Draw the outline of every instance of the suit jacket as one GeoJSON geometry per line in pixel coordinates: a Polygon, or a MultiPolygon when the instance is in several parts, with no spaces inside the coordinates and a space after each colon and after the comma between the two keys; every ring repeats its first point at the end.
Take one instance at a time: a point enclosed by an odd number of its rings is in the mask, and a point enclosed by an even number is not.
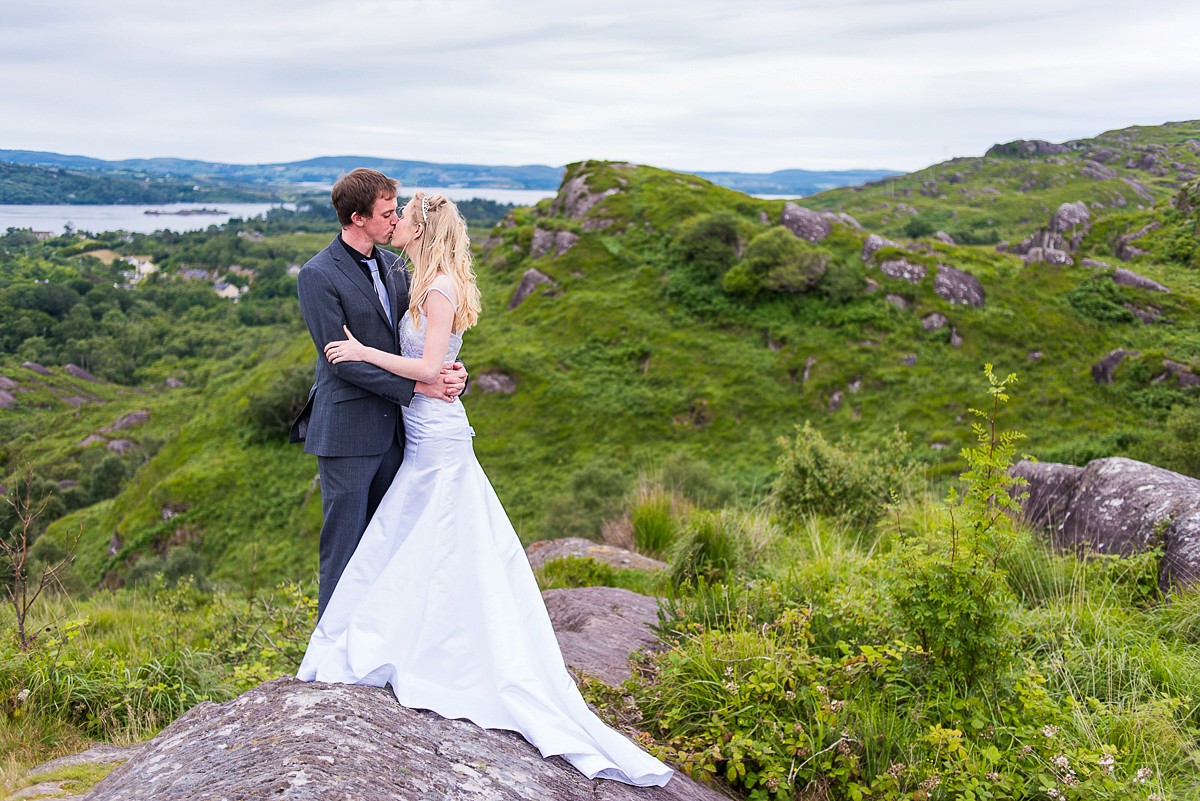
{"type": "Polygon", "coordinates": [[[368,456],[383,453],[397,434],[403,444],[403,427],[399,407],[411,402],[416,382],[363,362],[328,363],[323,354],[327,342],[345,339],[343,324],[365,345],[395,353],[399,349],[398,324],[408,305],[408,278],[401,258],[389,251],[378,249],[383,263],[380,268],[390,298],[393,324],[389,323],[371,281],[336,238],[330,245],[307,262],[298,274],[298,290],[301,312],[318,351],[314,383],[305,408],[292,426],[291,441],[305,441],[305,451],[320,456],[368,456]]]}

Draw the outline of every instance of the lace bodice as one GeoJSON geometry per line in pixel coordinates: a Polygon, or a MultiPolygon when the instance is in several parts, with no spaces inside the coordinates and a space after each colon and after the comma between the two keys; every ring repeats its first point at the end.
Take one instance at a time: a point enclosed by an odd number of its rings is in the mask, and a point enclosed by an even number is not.
{"type": "MultiPolygon", "coordinates": [[[[400,343],[401,355],[406,357],[419,358],[423,356],[425,340],[428,322],[424,312],[420,313],[419,327],[414,322],[411,314],[405,309],[400,326],[400,343]]],[[[457,358],[462,345],[462,336],[451,331],[448,350],[443,363],[452,364],[457,358]]]]}

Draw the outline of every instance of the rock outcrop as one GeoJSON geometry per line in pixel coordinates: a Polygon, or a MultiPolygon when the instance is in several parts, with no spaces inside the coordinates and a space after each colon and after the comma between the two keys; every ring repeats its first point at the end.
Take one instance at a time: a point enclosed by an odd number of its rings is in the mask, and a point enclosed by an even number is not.
{"type": "Polygon", "coordinates": [[[631,677],[630,656],[636,650],[651,650],[658,644],[652,627],[658,620],[658,601],[623,589],[608,587],[591,587],[572,589],[546,590],[543,595],[564,660],[574,671],[594,677],[614,687],[631,677]]]}
{"type": "Polygon", "coordinates": [[[884,247],[900,247],[896,243],[877,234],[870,234],[865,238],[861,254],[861,258],[864,262],[869,260],[874,253],[884,247]]]}
{"type": "Polygon", "coordinates": [[[1176,587],[1200,584],[1200,480],[1127,458],[1115,457],[1091,461],[1085,468],[1053,464],[1022,462],[1013,467],[1013,473],[1027,479],[1029,495],[1022,509],[1028,521],[1046,530],[1056,548],[1083,553],[1090,552],[1129,555],[1160,546],[1164,550],[1158,585],[1164,592],[1176,587]]]}
{"type": "Polygon", "coordinates": [[[923,265],[911,262],[905,259],[889,259],[880,263],[879,268],[886,276],[915,284],[924,279],[927,274],[927,268],[923,265]]]}
{"type": "Polygon", "coordinates": [[[72,364],[67,364],[64,368],[68,374],[80,380],[96,383],[102,383],[101,380],[79,366],[72,364]]]}
{"type": "Polygon", "coordinates": [[[829,220],[821,213],[811,210],[790,201],[785,204],[781,216],[780,223],[798,237],[811,242],[819,242],[828,237],[832,230],[832,226],[829,220]]]}
{"type": "Polygon", "coordinates": [[[667,568],[666,563],[623,548],[579,537],[570,537],[550,540],[535,541],[526,548],[526,554],[531,565],[536,570],[550,560],[575,556],[595,559],[618,568],[657,571],[667,568]]]}
{"type": "Polygon", "coordinates": [[[1114,249],[1116,254],[1121,260],[1126,261],[1145,254],[1147,252],[1133,244],[1147,234],[1161,227],[1161,222],[1154,220],[1135,231],[1119,237],[1114,249]]]}
{"type": "Polygon", "coordinates": [[[1073,264],[1073,259],[1070,254],[1078,250],[1080,244],[1091,228],[1090,212],[1082,201],[1077,202],[1061,204],[1052,216],[1046,228],[1039,230],[1019,244],[1010,248],[1009,252],[1024,256],[1026,264],[1042,262],[1054,265],[1073,264]]]}
{"type": "MultiPolygon", "coordinates": [[[[574,220],[584,220],[597,205],[607,198],[619,192],[619,188],[613,187],[603,190],[592,190],[588,185],[588,180],[591,174],[584,164],[584,170],[563,183],[550,207],[550,214],[560,214],[574,220]]],[[[595,230],[611,225],[611,220],[588,218],[582,226],[587,230],[595,230]]],[[[617,168],[621,165],[611,165],[617,168]]]]}
{"type": "MultiPolygon", "coordinates": [[[[148,743],[141,745],[127,764],[115,770],[87,796],[88,801],[122,801],[236,799],[241,801],[353,799],[359,801],[446,799],[457,801],[551,801],[581,799],[688,801],[717,801],[724,797],[678,773],[665,788],[634,788],[611,781],[590,781],[558,756],[544,760],[533,746],[513,732],[483,729],[466,720],[447,720],[431,712],[403,708],[386,688],[301,682],[291,678],[270,681],[225,704],[205,703],[195,707],[148,743]]],[[[629,677],[629,656],[635,649],[655,647],[656,600],[620,589],[599,587],[549,591],[542,593],[565,659],[571,669],[614,685],[629,677]]]]}
{"type": "Polygon", "coordinates": [[[509,310],[515,309],[530,296],[539,285],[547,285],[554,286],[555,282],[549,276],[534,268],[529,268],[524,273],[518,286],[510,300],[508,307],[509,310]]]}
{"type": "Polygon", "coordinates": [[[1170,289],[1152,280],[1125,268],[1118,268],[1114,271],[1113,279],[1118,285],[1158,292],[1169,293],[1170,289]]]}
{"type": "Polygon", "coordinates": [[[484,393],[495,393],[510,394],[516,390],[516,382],[511,376],[500,372],[486,372],[472,379],[468,385],[468,389],[475,388],[484,393]]]}
{"type": "Polygon", "coordinates": [[[1116,349],[1111,351],[1102,359],[1091,367],[1093,379],[1098,383],[1112,384],[1116,367],[1128,356],[1138,357],[1140,353],[1123,349],[1116,349]]]}
{"type": "Polygon", "coordinates": [[[530,248],[530,258],[540,258],[549,254],[555,259],[566,252],[578,242],[579,235],[567,230],[560,230],[554,231],[538,227],[534,227],[530,248]]]}
{"type": "Polygon", "coordinates": [[[545,759],[516,733],[484,730],[474,724],[400,706],[388,689],[278,679],[264,684],[225,704],[201,703],[169,726],[124,766],[118,767],[86,797],[88,801],[187,801],[203,799],[318,801],[349,799],[356,801],[549,801],[583,799],[663,801],[717,801],[723,797],[678,773],[665,788],[634,788],[611,781],[590,781],[559,757],[545,759]]]}
{"type": "Polygon", "coordinates": [[[952,304],[963,304],[978,307],[982,306],[984,302],[984,291],[981,282],[974,276],[961,270],[944,265],[939,265],[934,277],[934,290],[936,294],[952,304]]]}

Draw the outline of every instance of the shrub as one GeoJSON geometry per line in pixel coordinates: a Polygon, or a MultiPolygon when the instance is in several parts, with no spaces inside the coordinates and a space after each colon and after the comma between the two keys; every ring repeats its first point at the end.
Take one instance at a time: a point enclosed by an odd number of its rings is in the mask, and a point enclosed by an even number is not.
{"type": "Polygon", "coordinates": [[[1124,300],[1120,287],[1108,276],[1093,276],[1065,294],[1064,299],[1071,308],[1081,315],[1097,322],[1110,324],[1131,322],[1135,319],[1132,313],[1123,304],[1124,300]]]}
{"type": "Polygon", "coordinates": [[[736,495],[736,488],[733,482],[724,476],[718,475],[711,464],[685,454],[672,456],[663,466],[656,479],[663,488],[682,497],[692,504],[707,508],[717,508],[731,503],[736,495]]]}
{"type": "Polygon", "coordinates": [[[680,225],[672,241],[672,252],[694,277],[710,281],[718,281],[736,261],[741,249],[741,240],[738,218],[727,210],[691,218],[680,225]]]}
{"type": "Polygon", "coordinates": [[[1152,461],[1161,467],[1195,477],[1200,478],[1200,405],[1177,405],[1172,407],[1167,417],[1161,436],[1156,438],[1154,446],[1150,451],[1152,461]]]}
{"type": "Polygon", "coordinates": [[[891,494],[904,494],[910,490],[918,474],[916,466],[905,462],[910,449],[906,435],[897,428],[881,448],[867,451],[857,449],[844,439],[834,446],[806,420],[793,439],[781,438],[779,443],[784,452],[778,463],[779,473],[772,488],[771,505],[783,522],[798,526],[808,515],[817,514],[868,526],[878,518],[891,494]]]}
{"type": "Polygon", "coordinates": [[[639,490],[630,514],[632,524],[634,549],[640,553],[657,558],[662,558],[676,538],[676,511],[679,506],[672,494],[660,488],[644,486],[639,490]]]}
{"type": "Polygon", "coordinates": [[[726,292],[733,295],[755,296],[764,290],[769,292],[802,293],[816,285],[826,273],[832,257],[828,252],[821,250],[798,238],[781,225],[766,231],[754,238],[747,247],[743,260],[726,273],[722,283],[726,292]]]}
{"type": "Polygon", "coordinates": [[[969,687],[1003,672],[1015,648],[1015,603],[999,564],[1021,539],[1015,518],[1020,506],[1014,492],[1025,481],[1010,475],[1016,441],[1024,436],[1016,432],[997,432],[997,421],[1001,405],[1008,400],[1007,390],[1017,377],[996,378],[989,363],[985,368],[992,405],[987,411],[970,410],[986,422],[973,424],[978,446],[962,450],[969,469],[962,476],[963,496],[952,487],[943,513],[935,518],[925,532],[899,533],[899,543],[892,553],[892,575],[886,585],[900,623],[930,657],[933,677],[969,687]]]}
{"type": "Polygon", "coordinates": [[[312,365],[292,365],[266,389],[247,398],[246,419],[251,427],[251,439],[261,442],[278,441],[288,434],[292,423],[305,406],[313,380],[312,365]]]}
{"type": "Polygon", "coordinates": [[[685,584],[716,583],[729,579],[745,567],[750,557],[750,544],[739,528],[737,515],[732,512],[716,512],[702,511],[695,514],[672,549],[670,564],[670,576],[672,584],[677,587],[685,584]]]}
{"type": "Polygon", "coordinates": [[[539,587],[543,590],[552,589],[603,586],[613,586],[616,571],[611,565],[590,557],[566,556],[548,560],[535,572],[539,587]]]}
{"type": "Polygon", "coordinates": [[[560,537],[580,537],[597,540],[601,537],[602,529],[605,522],[619,515],[628,484],[625,475],[612,463],[602,460],[588,463],[573,474],[567,490],[557,495],[548,502],[544,514],[545,522],[541,529],[560,537]]]}
{"type": "Polygon", "coordinates": [[[109,453],[90,470],[88,481],[89,493],[92,502],[102,501],[116,496],[129,477],[130,473],[129,467],[121,457],[114,453],[109,453]]]}

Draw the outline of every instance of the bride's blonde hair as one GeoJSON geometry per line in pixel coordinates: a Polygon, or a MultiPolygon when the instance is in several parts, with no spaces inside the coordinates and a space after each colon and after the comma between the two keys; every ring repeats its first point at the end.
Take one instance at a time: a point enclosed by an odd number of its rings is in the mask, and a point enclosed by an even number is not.
{"type": "Polygon", "coordinates": [[[452,280],[456,304],[453,331],[460,333],[473,326],[477,321],[481,306],[480,294],[477,286],[466,223],[455,204],[443,195],[426,195],[418,190],[413,197],[413,214],[416,222],[423,226],[422,234],[416,241],[416,248],[405,249],[414,268],[409,294],[409,309],[415,323],[419,321],[419,314],[437,274],[446,274],[452,280]]]}

